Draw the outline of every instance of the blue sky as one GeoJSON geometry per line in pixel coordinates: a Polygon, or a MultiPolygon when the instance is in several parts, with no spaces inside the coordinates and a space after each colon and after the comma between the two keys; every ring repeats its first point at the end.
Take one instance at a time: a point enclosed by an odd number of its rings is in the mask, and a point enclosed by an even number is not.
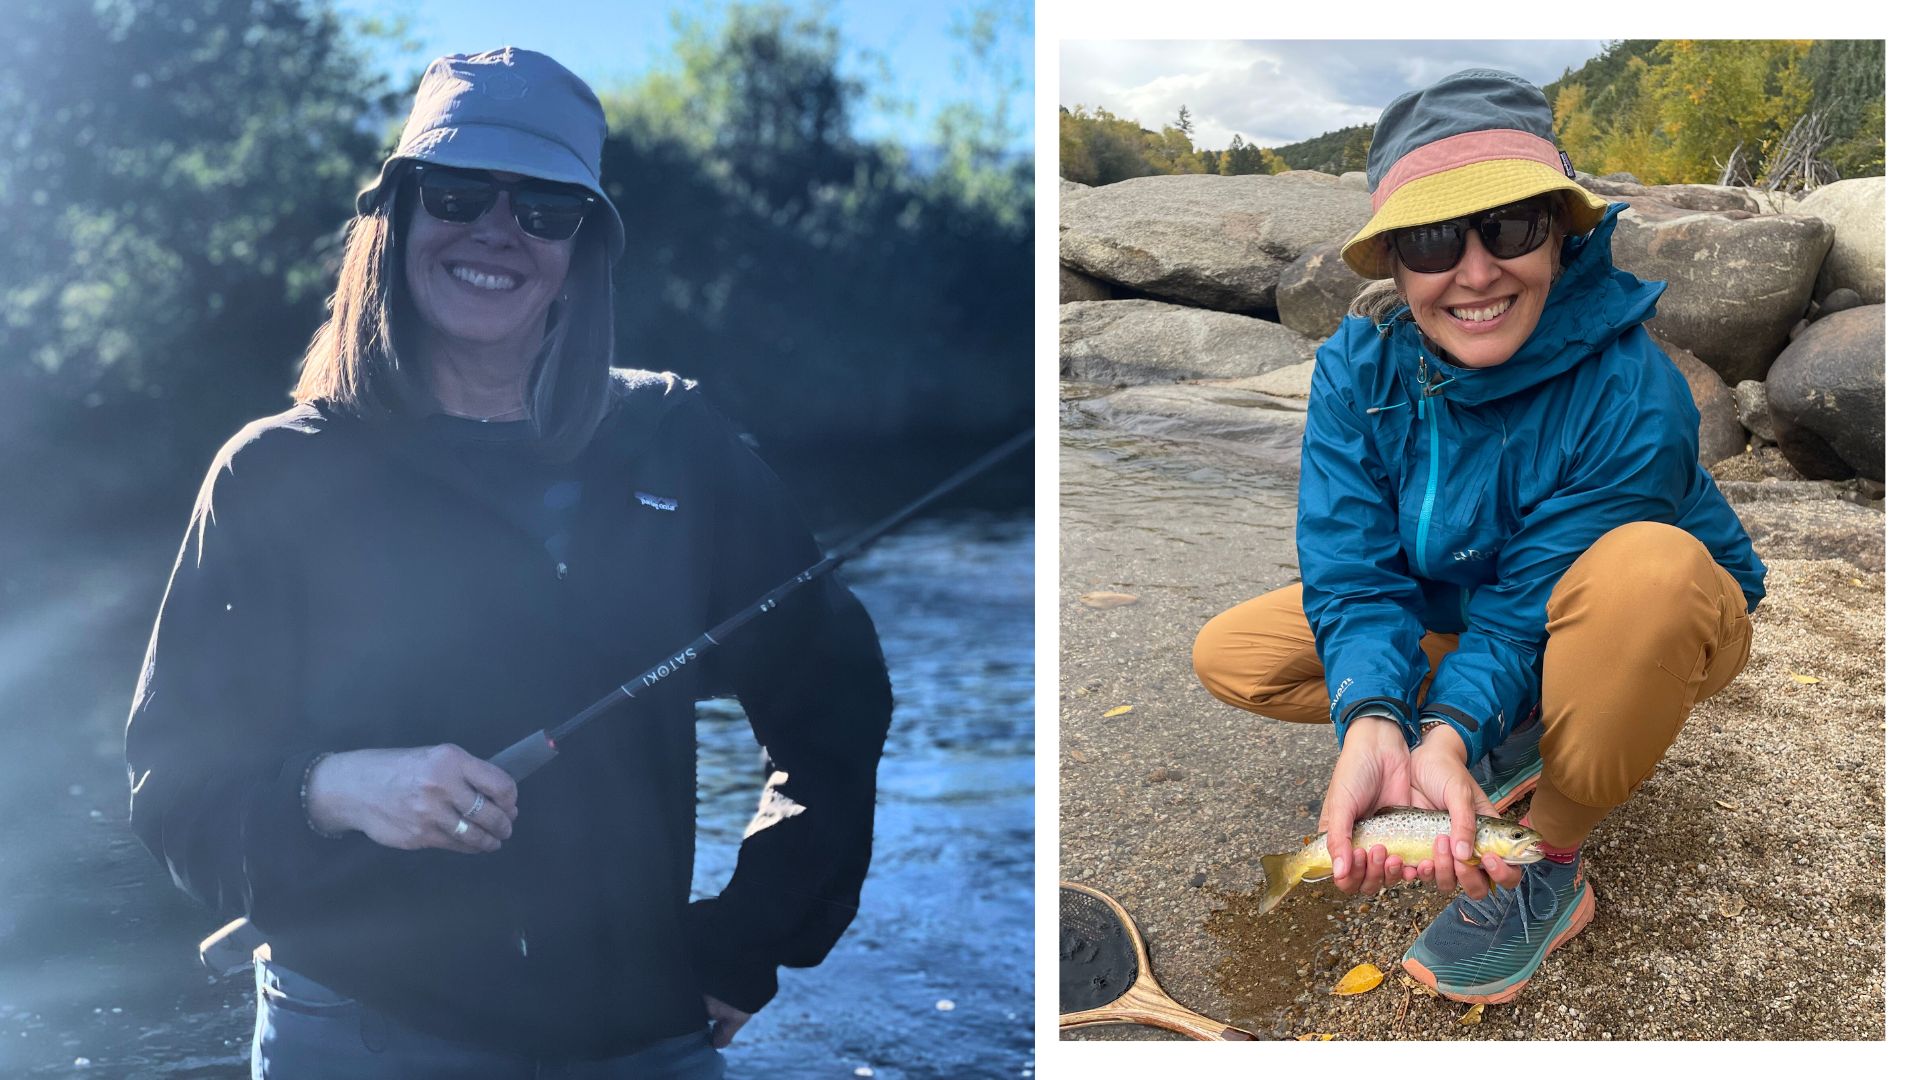
{"type": "Polygon", "coordinates": [[[1059,105],[1100,107],[1154,129],[1173,123],[1182,103],[1188,107],[1195,125],[1194,143],[1201,148],[1225,149],[1234,133],[1261,146],[1284,145],[1355,124],[1371,124],[1394,97],[1458,70],[1480,66],[1500,67],[1542,86],[1600,53],[1606,44],[1600,40],[1523,41],[1455,40],[1399,41],[1199,40],[1063,40],[1060,44],[1059,105]]]}
{"type": "MultiPolygon", "coordinates": [[[[423,43],[419,51],[386,53],[379,58],[398,81],[412,86],[430,59],[453,52],[474,52],[509,44],[545,52],[560,60],[600,90],[672,61],[672,14],[723,10],[720,6],[673,0],[475,0],[333,0],[343,14],[388,17],[404,13],[410,18],[410,37],[423,43]]],[[[957,73],[954,62],[967,54],[952,32],[953,23],[990,0],[936,0],[922,3],[893,0],[833,0],[819,5],[840,28],[844,45],[843,68],[872,77],[880,66],[857,55],[867,51],[884,58],[887,82],[874,88],[902,103],[892,108],[867,107],[855,123],[862,137],[890,137],[912,146],[928,141],[924,134],[942,105],[970,101],[991,110],[1000,82],[973,64],[957,73]]],[[[1022,14],[999,44],[999,55],[1017,59],[1019,93],[1011,108],[1019,150],[1032,148],[1033,27],[1030,2],[1010,6],[1022,14]]],[[[1009,6],[1009,0],[991,0],[994,6],[1009,6]]]]}

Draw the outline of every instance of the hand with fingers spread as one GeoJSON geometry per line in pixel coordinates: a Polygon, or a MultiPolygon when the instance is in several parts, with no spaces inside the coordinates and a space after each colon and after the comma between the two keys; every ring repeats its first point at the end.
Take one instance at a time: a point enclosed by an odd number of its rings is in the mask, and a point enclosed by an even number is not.
{"type": "Polygon", "coordinates": [[[1433,859],[1422,860],[1415,869],[1419,877],[1447,893],[1459,889],[1475,900],[1484,899],[1495,885],[1517,887],[1522,871],[1489,854],[1478,861],[1478,865],[1465,861],[1472,857],[1478,815],[1495,816],[1495,810],[1468,770],[1466,748],[1457,732],[1445,725],[1428,730],[1410,756],[1412,806],[1447,811],[1451,820],[1451,835],[1435,837],[1433,859]]]}
{"type": "Polygon", "coordinates": [[[517,785],[508,773],[450,743],[427,747],[351,751],[329,755],[315,766],[307,784],[308,814],[314,826],[327,834],[358,830],[380,845],[406,850],[434,848],[473,855],[495,851],[512,835],[512,823],[517,817],[517,785]]]}
{"type": "Polygon", "coordinates": [[[1362,716],[1351,722],[1323,802],[1318,828],[1327,833],[1335,886],[1348,893],[1377,892],[1390,882],[1413,879],[1414,870],[1379,844],[1366,851],[1352,851],[1353,825],[1384,806],[1408,805],[1411,794],[1408,748],[1397,724],[1388,717],[1362,716]]]}

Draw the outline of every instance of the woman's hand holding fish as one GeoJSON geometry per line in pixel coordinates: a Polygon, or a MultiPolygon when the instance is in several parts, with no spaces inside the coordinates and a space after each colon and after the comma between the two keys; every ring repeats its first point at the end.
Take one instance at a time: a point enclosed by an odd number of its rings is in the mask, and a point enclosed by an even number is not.
{"type": "Polygon", "coordinates": [[[1380,845],[1355,854],[1350,847],[1355,822],[1368,816],[1381,806],[1408,805],[1411,794],[1410,754],[1399,728],[1391,719],[1363,715],[1350,725],[1323,802],[1318,828],[1327,833],[1335,886],[1348,893],[1377,892],[1391,881],[1414,878],[1414,870],[1380,845]]]}
{"type": "Polygon", "coordinates": [[[1520,870],[1489,854],[1476,865],[1467,861],[1473,854],[1477,815],[1498,816],[1468,769],[1464,743],[1450,727],[1434,728],[1408,757],[1412,805],[1422,808],[1447,811],[1451,819],[1451,835],[1435,837],[1433,859],[1420,861],[1415,873],[1444,893],[1460,889],[1476,900],[1486,898],[1494,884],[1515,888],[1519,882],[1520,870]]]}

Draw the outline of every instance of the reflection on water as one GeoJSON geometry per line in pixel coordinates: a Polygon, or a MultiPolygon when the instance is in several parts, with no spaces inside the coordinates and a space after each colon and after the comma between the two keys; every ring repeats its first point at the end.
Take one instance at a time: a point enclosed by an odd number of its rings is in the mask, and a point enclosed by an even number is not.
{"type": "MultiPolygon", "coordinates": [[[[781,972],[782,993],[728,1051],[731,1077],[829,1076],[1022,1075],[1032,1063],[1033,579],[1031,519],[974,514],[911,524],[841,571],[871,612],[888,655],[897,706],[880,783],[874,862],[858,920],[820,968],[781,972]]],[[[130,562],[124,536],[72,554],[38,591],[7,581],[0,614],[0,698],[15,745],[0,763],[0,809],[10,829],[0,848],[0,1076],[242,1077],[253,1012],[249,979],[212,980],[200,967],[192,945],[213,927],[204,911],[175,889],[128,831],[120,734],[132,681],[177,535],[130,562]]],[[[709,896],[723,884],[759,790],[759,752],[736,708],[718,703],[701,706],[701,820],[694,892],[709,896]]]]}

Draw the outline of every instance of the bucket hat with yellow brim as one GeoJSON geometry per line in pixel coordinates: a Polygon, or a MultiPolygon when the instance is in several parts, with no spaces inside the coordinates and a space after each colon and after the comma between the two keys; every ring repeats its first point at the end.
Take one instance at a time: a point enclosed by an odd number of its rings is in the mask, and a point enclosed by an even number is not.
{"type": "Polygon", "coordinates": [[[1552,112],[1541,90],[1512,73],[1489,69],[1471,69],[1446,76],[1433,85],[1398,97],[1380,115],[1369,152],[1367,172],[1373,218],[1342,247],[1343,260],[1360,276],[1375,279],[1391,277],[1386,238],[1391,230],[1453,219],[1551,191],[1565,191],[1572,233],[1586,233],[1601,221],[1608,204],[1576,183],[1570,161],[1553,142],[1552,112]]]}

